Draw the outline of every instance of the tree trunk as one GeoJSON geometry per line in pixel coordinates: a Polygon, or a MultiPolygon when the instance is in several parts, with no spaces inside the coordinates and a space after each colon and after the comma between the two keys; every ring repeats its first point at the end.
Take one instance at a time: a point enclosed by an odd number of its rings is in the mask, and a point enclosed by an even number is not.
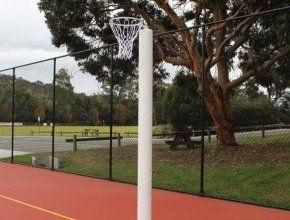
{"type": "Polygon", "coordinates": [[[230,99],[230,95],[228,94],[224,94],[221,89],[217,88],[213,85],[205,84],[205,101],[208,108],[210,114],[215,124],[217,135],[217,143],[219,147],[237,146],[236,140],[234,134],[234,127],[231,116],[230,99]]]}
{"type": "Polygon", "coordinates": [[[234,127],[232,122],[224,121],[226,122],[218,122],[216,123],[217,141],[218,146],[224,147],[231,146],[237,146],[237,145],[234,134],[234,127]]]}
{"type": "MultiPolygon", "coordinates": [[[[225,58],[223,58],[218,61],[216,65],[218,73],[217,81],[215,85],[211,84],[209,80],[205,79],[205,98],[208,108],[216,127],[217,137],[217,142],[218,146],[222,147],[235,146],[237,145],[234,134],[234,126],[232,120],[231,114],[230,95],[230,91],[226,89],[229,82],[229,73],[228,60],[225,58]]],[[[214,33],[216,40],[216,47],[219,48],[224,40],[225,36],[225,28],[221,28],[214,33]]],[[[219,7],[214,13],[215,20],[221,20],[226,18],[226,7],[219,7]]],[[[224,54],[224,48],[221,53],[224,54]]]]}

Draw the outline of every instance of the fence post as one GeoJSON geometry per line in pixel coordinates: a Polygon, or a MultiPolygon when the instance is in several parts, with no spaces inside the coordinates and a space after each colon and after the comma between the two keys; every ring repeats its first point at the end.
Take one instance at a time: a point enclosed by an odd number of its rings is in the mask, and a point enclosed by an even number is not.
{"type": "Polygon", "coordinates": [[[110,88],[110,139],[109,156],[109,178],[111,181],[112,177],[112,150],[113,144],[112,140],[113,136],[113,89],[114,85],[113,78],[113,57],[114,49],[112,46],[110,52],[111,52],[110,73],[111,77],[110,88]]]}
{"type": "Polygon", "coordinates": [[[56,58],[54,58],[53,61],[53,104],[52,121],[52,152],[52,165],[51,169],[54,170],[54,165],[55,147],[55,131],[56,113],[56,81],[56,58]]]}
{"type": "Polygon", "coordinates": [[[121,144],[121,135],[122,134],[118,133],[118,145],[120,148],[121,144]]]}
{"type": "Polygon", "coordinates": [[[265,125],[262,125],[262,138],[265,138],[265,125]]]}
{"type": "Polygon", "coordinates": [[[201,56],[202,62],[202,112],[201,116],[202,120],[201,139],[201,143],[200,160],[200,191],[199,193],[201,196],[204,195],[204,130],[205,124],[204,126],[205,104],[205,90],[204,86],[205,82],[205,50],[204,46],[205,40],[205,27],[203,23],[202,28],[202,52],[201,56]]]}
{"type": "Polygon", "coordinates": [[[12,85],[12,111],[11,109],[12,116],[11,120],[12,124],[11,130],[12,134],[11,145],[11,163],[14,163],[14,137],[15,125],[14,121],[15,123],[15,74],[16,70],[17,69],[13,68],[12,85]]]}
{"type": "Polygon", "coordinates": [[[73,135],[73,152],[75,153],[77,150],[77,136],[75,135],[73,135]]]}
{"type": "Polygon", "coordinates": [[[208,141],[211,142],[211,128],[209,126],[208,131],[208,141]]]}

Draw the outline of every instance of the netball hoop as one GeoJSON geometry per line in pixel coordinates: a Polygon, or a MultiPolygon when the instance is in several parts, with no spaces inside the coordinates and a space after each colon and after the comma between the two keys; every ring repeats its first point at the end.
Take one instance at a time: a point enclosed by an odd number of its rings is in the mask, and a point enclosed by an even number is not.
{"type": "Polygon", "coordinates": [[[139,31],[142,27],[142,20],[137,18],[131,17],[117,17],[119,18],[114,18],[109,21],[110,26],[117,40],[119,45],[118,58],[127,60],[131,58],[132,56],[133,44],[136,38],[138,37],[139,31]]]}
{"type": "Polygon", "coordinates": [[[121,17],[121,18],[110,19],[110,24],[119,44],[118,58],[125,59],[129,59],[132,57],[133,43],[139,33],[139,47],[138,82],[139,86],[138,91],[138,195],[137,220],[152,220],[152,132],[153,122],[152,118],[153,112],[152,113],[153,105],[153,30],[146,28],[142,28],[142,20],[135,18],[121,17]]]}

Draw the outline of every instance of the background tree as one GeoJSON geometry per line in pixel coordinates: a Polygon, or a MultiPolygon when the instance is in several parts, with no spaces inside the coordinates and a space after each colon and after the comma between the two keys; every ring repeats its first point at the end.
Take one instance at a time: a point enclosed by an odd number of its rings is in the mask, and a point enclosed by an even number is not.
{"type": "Polygon", "coordinates": [[[201,129],[202,120],[201,115],[201,102],[200,97],[197,92],[198,86],[196,81],[193,75],[188,72],[180,71],[174,79],[173,84],[168,87],[164,96],[163,101],[163,108],[165,119],[178,131],[190,131],[193,129],[201,129]]]}
{"type": "MultiPolygon", "coordinates": [[[[117,102],[121,102],[129,99],[137,99],[138,89],[138,80],[136,76],[129,76],[121,83],[123,84],[117,84],[119,83],[115,82],[113,92],[114,101],[117,102]]],[[[104,81],[101,87],[105,94],[110,95],[111,83],[110,81],[104,81]]]]}
{"type": "Polygon", "coordinates": [[[91,112],[92,118],[94,125],[99,125],[100,123],[100,112],[98,108],[99,107],[94,106],[91,108],[91,112]]]}
{"type": "Polygon", "coordinates": [[[62,68],[60,69],[59,69],[56,75],[56,121],[60,123],[65,122],[67,122],[71,120],[71,107],[73,103],[73,99],[74,89],[71,83],[71,77],[68,72],[68,70],[62,68]]]}
{"type": "Polygon", "coordinates": [[[0,94],[0,121],[3,122],[7,121],[5,122],[11,121],[12,100],[11,94],[12,92],[12,77],[7,75],[0,75],[0,89],[1,87],[0,94]]]}
{"type": "Polygon", "coordinates": [[[101,125],[109,125],[110,123],[110,96],[107,94],[103,93],[98,95],[98,103],[94,103],[95,106],[96,104],[99,108],[100,114],[100,121],[101,125]]]}
{"type": "Polygon", "coordinates": [[[77,124],[86,125],[91,124],[90,120],[91,112],[90,114],[91,106],[91,101],[92,103],[91,97],[83,93],[79,94],[75,94],[73,100],[73,107],[74,105],[73,112],[73,121],[77,124]]]}
{"type": "Polygon", "coordinates": [[[126,105],[122,104],[123,103],[118,103],[116,107],[115,114],[115,118],[119,125],[123,125],[124,121],[125,121],[125,117],[127,112],[127,108],[126,105]]]}
{"type": "Polygon", "coordinates": [[[267,74],[261,75],[257,77],[250,80],[247,84],[248,88],[257,90],[259,86],[262,86],[267,89],[268,97],[277,100],[282,97],[285,93],[286,95],[287,90],[290,86],[290,57],[288,56],[284,59],[279,61],[273,65],[272,71],[267,74]]]}
{"type": "Polygon", "coordinates": [[[45,118],[45,110],[42,104],[40,103],[38,103],[38,104],[34,111],[34,116],[37,121],[39,116],[40,117],[40,121],[43,121],[45,118]]]}
{"type": "Polygon", "coordinates": [[[153,123],[154,125],[165,124],[168,122],[164,113],[165,113],[164,108],[165,107],[163,102],[164,98],[165,95],[169,85],[168,84],[161,81],[161,82],[156,83],[156,82],[154,83],[153,92],[153,123]]]}
{"type": "MultiPolygon", "coordinates": [[[[125,118],[124,119],[123,123],[125,123],[129,125],[137,125],[138,115],[138,83],[137,76],[130,76],[123,80],[121,84],[116,82],[113,88],[113,102],[116,103],[122,103],[126,105],[127,109],[127,113],[125,118]]],[[[107,100],[102,100],[106,102],[110,99],[110,88],[111,84],[109,80],[109,82],[105,81],[102,85],[102,89],[103,91],[106,96],[107,100]]],[[[108,110],[109,112],[109,106],[107,106],[108,110]]],[[[105,96],[102,97],[105,98],[105,96]]]]}
{"type": "Polygon", "coordinates": [[[70,123],[72,119],[73,115],[72,114],[72,107],[70,105],[66,104],[65,104],[63,108],[63,122],[68,123],[70,123]]]}
{"type": "Polygon", "coordinates": [[[4,103],[1,106],[0,121],[3,122],[8,122],[12,120],[12,103],[8,101],[4,103]]]}
{"type": "Polygon", "coordinates": [[[45,118],[47,123],[51,123],[52,122],[53,112],[53,101],[52,99],[48,97],[46,101],[44,103],[45,113],[46,117],[45,118]]]}
{"type": "MultiPolygon", "coordinates": [[[[33,95],[27,88],[23,87],[18,87],[18,85],[15,91],[15,120],[19,122],[28,123],[35,123],[34,109],[35,110],[36,109],[39,102],[36,96],[33,95]]],[[[16,79],[16,86],[18,82],[16,79]]]]}
{"type": "Polygon", "coordinates": [[[232,113],[233,121],[235,125],[240,127],[251,126],[256,126],[268,124],[273,124],[280,123],[280,121],[282,114],[279,109],[275,102],[270,99],[266,96],[262,94],[256,97],[249,97],[243,90],[233,96],[232,103],[232,113]]]}
{"type": "MultiPolygon", "coordinates": [[[[65,44],[70,52],[91,48],[99,44],[116,42],[108,25],[109,19],[113,16],[125,15],[142,17],[155,32],[164,32],[168,30],[186,28],[188,24],[200,25],[202,20],[208,22],[223,20],[255,12],[259,12],[288,5],[288,0],[274,1],[224,0],[220,1],[212,0],[203,0],[185,1],[181,0],[171,1],[158,0],[150,1],[141,0],[137,1],[131,0],[104,0],[100,1],[90,0],[84,0],[77,3],[72,0],[40,0],[39,5],[40,10],[44,12],[47,24],[53,36],[52,42],[59,47],[65,44]]],[[[290,40],[290,14],[285,12],[261,17],[254,16],[230,22],[221,23],[207,27],[205,35],[206,56],[205,65],[205,98],[208,109],[216,127],[218,144],[225,146],[237,145],[234,134],[234,126],[231,113],[231,94],[233,89],[238,87],[253,77],[256,77],[271,72],[271,67],[290,53],[290,40]],[[232,77],[231,64],[238,55],[239,61],[239,77],[232,77]],[[213,75],[212,67],[217,68],[217,76],[213,75]]],[[[184,66],[192,71],[200,88],[202,81],[200,29],[184,30],[178,34],[165,36],[155,40],[155,44],[159,57],[156,62],[164,61],[176,65],[184,66]]],[[[109,54],[101,50],[93,54],[76,55],[75,58],[85,71],[97,76],[98,79],[105,79],[109,74],[109,68],[105,68],[109,63],[109,54]],[[99,73],[100,69],[105,70],[99,73]]],[[[118,62],[116,74],[120,76],[135,75],[136,59],[130,61],[122,61],[118,62]]]]}

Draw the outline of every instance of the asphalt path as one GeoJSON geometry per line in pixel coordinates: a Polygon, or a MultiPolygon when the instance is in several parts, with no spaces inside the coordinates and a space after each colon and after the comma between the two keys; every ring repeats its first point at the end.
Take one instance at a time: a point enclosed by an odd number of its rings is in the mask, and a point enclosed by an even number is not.
{"type": "MultiPolygon", "coordinates": [[[[52,144],[52,137],[48,136],[16,136],[14,139],[14,148],[15,152],[29,153],[51,152],[52,144]]],[[[109,140],[96,140],[92,141],[79,142],[77,143],[78,149],[84,149],[109,148],[109,140]]],[[[69,137],[55,137],[55,152],[66,151],[73,151],[73,142],[66,142],[65,139],[69,137]]],[[[242,139],[250,139],[254,138],[260,140],[257,138],[262,138],[262,131],[254,131],[252,132],[240,132],[235,134],[237,140],[242,139]]],[[[11,150],[11,137],[5,136],[0,136],[0,150],[11,150]]],[[[265,133],[266,136],[273,135],[281,135],[290,134],[290,129],[278,129],[274,130],[267,130],[265,133]]],[[[138,139],[136,138],[123,138],[120,145],[124,146],[137,145],[138,139]]],[[[172,139],[172,137],[153,137],[153,144],[164,144],[166,140],[172,139]]],[[[118,146],[118,141],[113,139],[113,147],[118,146]]],[[[215,141],[216,137],[215,135],[212,135],[212,141],[215,141]]],[[[191,139],[200,139],[200,137],[194,137],[191,139]]],[[[207,135],[204,139],[207,140],[207,135]]]]}
{"type": "MultiPolygon", "coordinates": [[[[14,138],[14,149],[15,151],[19,151],[31,153],[44,152],[51,152],[52,146],[52,137],[46,136],[19,136],[14,138]]],[[[109,142],[110,141],[107,140],[103,141],[93,141],[79,142],[77,143],[78,149],[100,148],[104,148],[109,146],[109,142]]],[[[61,151],[68,151],[73,150],[73,143],[71,142],[66,142],[65,139],[69,137],[55,137],[55,150],[56,152],[61,151]]],[[[0,149],[4,149],[11,150],[11,138],[9,137],[0,137],[0,149]]],[[[113,143],[114,147],[117,143],[114,139],[113,143]]]]}

